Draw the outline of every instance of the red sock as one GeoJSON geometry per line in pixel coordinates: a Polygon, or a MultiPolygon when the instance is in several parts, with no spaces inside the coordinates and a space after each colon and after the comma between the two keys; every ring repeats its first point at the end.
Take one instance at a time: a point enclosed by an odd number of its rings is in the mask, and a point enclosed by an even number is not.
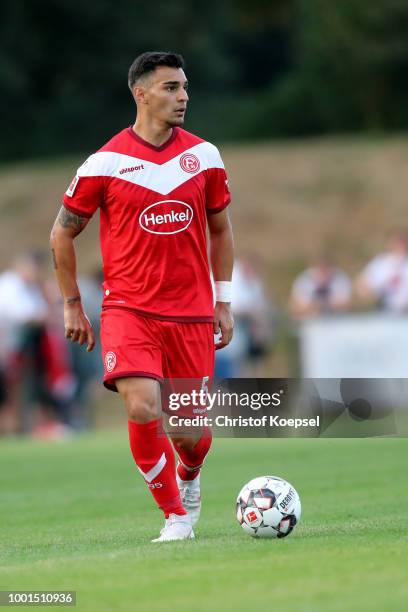
{"type": "Polygon", "coordinates": [[[177,470],[179,477],[183,480],[192,480],[197,477],[203,464],[205,458],[211,446],[212,440],[212,435],[210,427],[205,427],[202,436],[193,449],[185,449],[174,443],[173,444],[179,456],[180,460],[177,470]]]}
{"type": "Polygon", "coordinates": [[[136,464],[150,489],[153,496],[167,518],[170,513],[182,515],[187,514],[182,504],[176,480],[174,452],[170,443],[162,428],[161,418],[144,424],[139,424],[129,420],[128,425],[130,446],[136,464]]]}

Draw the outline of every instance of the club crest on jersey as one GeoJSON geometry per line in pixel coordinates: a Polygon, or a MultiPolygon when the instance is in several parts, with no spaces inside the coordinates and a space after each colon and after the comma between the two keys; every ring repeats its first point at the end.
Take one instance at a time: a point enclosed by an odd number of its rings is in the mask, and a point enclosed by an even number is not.
{"type": "Polygon", "coordinates": [[[116,355],[114,352],[110,351],[106,353],[105,358],[105,363],[107,372],[112,372],[116,365],[117,359],[116,360],[116,355]]]}
{"type": "Polygon", "coordinates": [[[180,165],[182,169],[186,172],[193,174],[198,172],[200,168],[200,162],[198,158],[193,154],[189,153],[184,153],[180,158],[180,165]]]}
{"type": "Polygon", "coordinates": [[[191,223],[193,218],[193,210],[191,206],[181,201],[173,200],[164,200],[153,204],[144,209],[139,218],[139,224],[143,230],[153,234],[169,235],[178,233],[187,229],[191,223]]]}

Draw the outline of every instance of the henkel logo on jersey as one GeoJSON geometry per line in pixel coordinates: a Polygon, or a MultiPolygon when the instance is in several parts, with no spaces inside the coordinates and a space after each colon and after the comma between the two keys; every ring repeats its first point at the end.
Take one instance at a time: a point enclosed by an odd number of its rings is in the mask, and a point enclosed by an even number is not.
{"type": "Polygon", "coordinates": [[[149,233],[165,235],[175,234],[183,231],[187,229],[191,223],[193,218],[193,210],[191,206],[181,201],[173,200],[163,200],[149,206],[139,215],[139,223],[142,228],[149,233]]]}

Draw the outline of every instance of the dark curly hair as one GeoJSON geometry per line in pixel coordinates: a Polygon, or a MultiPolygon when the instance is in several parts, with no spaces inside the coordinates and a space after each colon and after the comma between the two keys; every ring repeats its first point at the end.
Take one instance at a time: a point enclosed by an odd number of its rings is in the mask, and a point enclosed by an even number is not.
{"type": "Polygon", "coordinates": [[[131,91],[138,80],[138,79],[146,74],[153,72],[159,66],[165,66],[177,68],[184,68],[185,64],[184,59],[182,55],[170,52],[152,51],[154,52],[145,52],[137,57],[129,68],[128,77],[128,85],[131,91]]]}

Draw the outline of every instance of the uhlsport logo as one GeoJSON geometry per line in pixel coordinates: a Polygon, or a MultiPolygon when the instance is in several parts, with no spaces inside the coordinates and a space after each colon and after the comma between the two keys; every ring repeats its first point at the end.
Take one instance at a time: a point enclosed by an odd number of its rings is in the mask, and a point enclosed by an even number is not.
{"type": "Polygon", "coordinates": [[[115,353],[111,351],[110,351],[106,353],[105,358],[105,363],[107,372],[112,372],[116,365],[116,361],[117,361],[115,353]]]}
{"type": "Polygon", "coordinates": [[[193,154],[189,153],[184,153],[180,158],[180,165],[182,169],[186,172],[193,174],[197,172],[200,168],[200,162],[198,158],[193,154]]]}
{"type": "Polygon", "coordinates": [[[144,165],[142,164],[140,164],[138,165],[125,168],[122,168],[119,172],[120,175],[127,173],[132,172],[143,170],[144,170],[144,165]]]}
{"type": "Polygon", "coordinates": [[[139,218],[139,225],[146,231],[153,234],[168,235],[175,234],[186,230],[189,226],[193,218],[193,210],[191,206],[181,201],[173,200],[164,200],[153,204],[144,209],[139,218]]]}

